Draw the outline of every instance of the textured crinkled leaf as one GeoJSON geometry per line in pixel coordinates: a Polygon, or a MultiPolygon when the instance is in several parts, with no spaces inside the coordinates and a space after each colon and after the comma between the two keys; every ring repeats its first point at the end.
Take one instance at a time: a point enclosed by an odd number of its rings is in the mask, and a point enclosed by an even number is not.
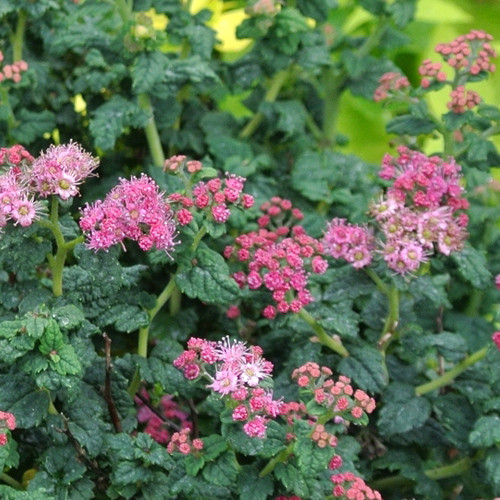
{"type": "Polygon", "coordinates": [[[278,132],[281,132],[286,137],[303,133],[306,121],[307,112],[303,105],[299,101],[293,100],[283,101],[285,100],[271,103],[264,102],[260,107],[260,111],[265,114],[269,118],[272,128],[278,132]]]}
{"type": "Polygon", "coordinates": [[[71,304],[58,307],[51,310],[53,316],[56,320],[60,327],[64,328],[69,330],[78,326],[84,321],[85,317],[81,309],[75,305],[71,304]]]}
{"type": "Polygon", "coordinates": [[[500,493],[500,450],[496,449],[488,451],[484,464],[489,482],[493,487],[495,495],[498,496],[500,493]]]}
{"type": "Polygon", "coordinates": [[[349,350],[350,356],[342,359],[339,365],[339,372],[351,378],[354,384],[364,390],[371,392],[381,392],[388,383],[388,375],[385,366],[383,354],[378,350],[369,346],[355,347],[349,350]]]}
{"type": "Polygon", "coordinates": [[[62,348],[64,341],[62,333],[57,322],[53,319],[49,319],[46,327],[42,336],[40,340],[40,344],[39,349],[41,353],[46,355],[58,350],[62,348]]]}
{"type": "Polygon", "coordinates": [[[37,139],[42,138],[45,133],[52,132],[56,125],[55,115],[51,111],[46,110],[39,112],[30,111],[24,108],[19,111],[19,116],[15,117],[19,120],[19,125],[11,131],[12,135],[14,141],[20,144],[29,144],[33,142],[37,139]]]}
{"type": "Polygon", "coordinates": [[[161,83],[165,77],[165,68],[168,62],[168,56],[162,52],[156,51],[149,51],[147,52],[141,52],[135,60],[131,69],[132,83],[134,91],[138,93],[149,92],[154,88],[156,84],[161,83]]]}
{"type": "Polygon", "coordinates": [[[437,126],[432,120],[425,118],[412,116],[408,114],[395,117],[387,124],[386,129],[387,133],[393,133],[399,135],[407,135],[416,136],[422,134],[428,134],[435,130],[437,126]]]}
{"type": "Polygon", "coordinates": [[[48,490],[42,487],[38,488],[35,490],[30,488],[30,491],[24,491],[16,490],[9,486],[0,485],[0,497],[4,500],[48,500],[50,497],[48,490]]]}
{"type": "Polygon", "coordinates": [[[0,339],[0,363],[8,365],[13,364],[15,360],[33,350],[35,346],[35,339],[28,336],[29,335],[23,334],[10,339],[0,339]]]}
{"type": "Polygon", "coordinates": [[[202,454],[207,462],[216,458],[223,452],[227,449],[228,446],[226,440],[221,436],[214,434],[202,439],[204,445],[202,454]]]}
{"type": "Polygon", "coordinates": [[[61,375],[75,375],[80,374],[82,370],[80,362],[71,344],[66,344],[57,349],[57,358],[51,357],[49,360],[49,364],[55,371],[61,375]]]}
{"type": "Polygon", "coordinates": [[[149,319],[147,312],[136,305],[124,303],[126,304],[117,304],[111,307],[106,311],[101,314],[99,323],[102,325],[113,325],[118,331],[130,333],[148,325],[149,319]]]}
{"type": "Polygon", "coordinates": [[[297,7],[304,16],[309,17],[318,21],[325,21],[328,15],[329,9],[333,8],[337,6],[337,0],[298,0],[297,7]]]}
{"type": "Polygon", "coordinates": [[[215,304],[225,304],[235,300],[239,292],[239,288],[235,281],[229,276],[229,269],[223,257],[214,251],[207,248],[201,248],[196,254],[196,263],[189,269],[178,272],[176,276],[176,282],[182,292],[192,298],[197,298],[204,302],[215,304]]]}
{"type": "Polygon", "coordinates": [[[472,430],[469,436],[469,441],[472,446],[480,448],[494,446],[500,443],[500,416],[496,415],[484,415],[476,421],[472,430]]]}
{"type": "Polygon", "coordinates": [[[332,456],[332,450],[329,446],[321,448],[308,436],[298,437],[294,447],[294,454],[297,458],[298,465],[303,475],[308,475],[315,476],[327,469],[328,463],[332,456]]]}
{"type": "Polygon", "coordinates": [[[388,387],[384,394],[381,408],[379,412],[378,427],[381,434],[387,437],[397,434],[402,434],[411,430],[422,426],[431,414],[431,406],[428,400],[424,397],[415,396],[415,389],[410,385],[395,382],[388,387]]]}
{"type": "Polygon", "coordinates": [[[0,375],[0,408],[5,411],[15,414],[17,427],[22,428],[30,428],[39,425],[47,414],[49,399],[48,394],[34,385],[30,377],[18,373],[14,374],[4,374],[0,375]]]}
{"type": "Polygon", "coordinates": [[[243,466],[241,471],[238,476],[238,486],[240,493],[240,499],[250,498],[253,500],[267,500],[273,492],[273,484],[271,475],[267,475],[263,477],[259,477],[259,470],[252,466],[243,466]]]}
{"type": "Polygon", "coordinates": [[[225,486],[227,487],[233,485],[236,481],[238,474],[238,470],[239,466],[233,451],[226,451],[214,461],[207,464],[203,469],[202,474],[204,479],[213,484],[220,486],[225,486]]]}
{"type": "Polygon", "coordinates": [[[404,28],[413,18],[415,14],[416,8],[416,0],[398,0],[390,4],[389,3],[387,8],[389,12],[394,20],[395,24],[400,28],[404,28]]]}
{"type": "Polygon", "coordinates": [[[109,150],[113,148],[117,139],[128,130],[128,127],[141,127],[145,125],[148,119],[148,115],[134,102],[125,99],[119,95],[113,95],[107,102],[99,107],[94,113],[90,121],[89,128],[90,132],[94,138],[96,145],[104,150],[109,150]]]}
{"type": "Polygon", "coordinates": [[[234,450],[248,456],[253,456],[259,454],[262,450],[264,446],[264,442],[263,439],[256,437],[249,437],[242,429],[242,423],[230,423],[232,424],[223,423],[221,427],[221,432],[223,436],[228,442],[234,450]]]}
{"type": "Polygon", "coordinates": [[[209,150],[214,157],[222,161],[227,161],[228,158],[237,157],[241,161],[250,161],[253,157],[253,153],[249,144],[248,143],[226,135],[214,134],[212,131],[207,134],[206,140],[209,150]]]}
{"type": "Polygon", "coordinates": [[[343,338],[356,338],[359,331],[359,314],[355,311],[353,309],[351,301],[345,301],[341,302],[338,302],[330,306],[322,308],[319,312],[323,315],[317,318],[318,323],[322,326],[331,334],[337,334],[343,338]]]}
{"type": "Polygon", "coordinates": [[[205,464],[205,460],[203,456],[188,455],[185,460],[186,471],[188,475],[195,477],[202,468],[205,464]]]}
{"type": "Polygon", "coordinates": [[[287,464],[279,463],[276,466],[274,470],[274,474],[278,480],[280,480],[288,493],[292,493],[303,498],[310,498],[310,490],[307,479],[308,475],[304,476],[299,468],[295,464],[288,462],[287,464]]]}
{"type": "Polygon", "coordinates": [[[476,288],[485,289],[491,286],[492,277],[487,265],[487,261],[484,253],[467,244],[463,250],[452,254],[451,257],[456,264],[458,271],[462,277],[472,284],[476,288]]]}

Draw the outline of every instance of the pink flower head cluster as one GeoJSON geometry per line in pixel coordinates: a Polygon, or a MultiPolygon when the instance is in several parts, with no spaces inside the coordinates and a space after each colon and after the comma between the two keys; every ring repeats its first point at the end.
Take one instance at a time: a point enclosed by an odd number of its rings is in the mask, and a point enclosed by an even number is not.
{"type": "Polygon", "coordinates": [[[276,14],[279,10],[278,2],[274,0],[258,0],[247,8],[247,12],[253,15],[271,15],[276,14]]]}
{"type": "Polygon", "coordinates": [[[381,494],[377,491],[369,487],[361,478],[350,472],[343,473],[338,473],[331,476],[331,480],[334,484],[333,493],[333,497],[348,500],[382,500],[381,494]]]}
{"type": "Polygon", "coordinates": [[[20,225],[24,227],[31,225],[34,220],[39,217],[39,214],[43,207],[40,202],[35,200],[34,194],[30,188],[30,179],[29,174],[33,158],[21,145],[16,145],[10,148],[0,148],[0,155],[0,228],[4,228],[9,220],[13,220],[15,225],[20,225]]]}
{"type": "Polygon", "coordinates": [[[461,250],[467,235],[466,229],[468,218],[463,211],[469,207],[469,203],[463,196],[460,168],[452,159],[445,161],[435,155],[430,157],[402,146],[398,150],[399,156],[395,158],[389,155],[384,156],[380,177],[393,182],[385,194],[379,200],[372,203],[370,213],[374,218],[381,238],[376,241],[367,229],[349,224],[344,219],[335,219],[329,224],[323,240],[326,252],[335,258],[341,258],[349,262],[357,269],[370,264],[374,254],[381,254],[390,269],[402,275],[416,271],[435,249],[445,255],[461,250]]]}
{"type": "Polygon", "coordinates": [[[12,413],[0,411],[0,446],[5,446],[8,440],[7,433],[4,431],[8,430],[13,431],[16,427],[16,422],[15,417],[12,413]]]}
{"type": "Polygon", "coordinates": [[[70,143],[56,146],[52,145],[43,153],[33,161],[31,175],[31,180],[37,193],[42,197],[47,197],[50,195],[58,195],[62,200],[66,200],[79,194],[78,186],[88,177],[92,175],[94,171],[98,166],[98,160],[82,149],[80,145],[71,141],[70,143]]]}
{"type": "Polygon", "coordinates": [[[163,168],[165,172],[166,171],[181,173],[185,167],[189,174],[194,174],[202,169],[202,163],[196,160],[187,160],[187,157],[184,155],[175,155],[165,160],[163,168]]]}
{"type": "MultiPolygon", "coordinates": [[[[20,75],[28,69],[28,63],[22,59],[11,64],[6,64],[1,68],[0,73],[0,83],[3,81],[10,80],[16,83],[20,83],[22,76],[20,75]]],[[[3,63],[4,57],[2,51],[0,51],[0,63],[3,63]]]]}
{"type": "Polygon", "coordinates": [[[189,414],[180,409],[171,395],[164,395],[160,400],[158,406],[153,406],[150,401],[150,396],[144,388],[141,392],[141,397],[135,397],[135,402],[137,406],[137,418],[138,422],[145,425],[144,432],[148,434],[156,441],[163,444],[169,443],[172,437],[169,427],[183,428],[190,430],[193,424],[189,421],[189,414]]]}
{"type": "Polygon", "coordinates": [[[374,237],[371,231],[366,227],[350,224],[344,219],[338,218],[334,218],[329,224],[323,239],[324,250],[329,255],[337,259],[343,259],[352,265],[355,269],[359,269],[369,265],[372,261],[372,254],[374,247],[374,237]]]}
{"type": "Polygon", "coordinates": [[[170,441],[167,446],[167,450],[169,453],[178,452],[182,453],[184,455],[192,454],[197,455],[198,452],[202,450],[204,445],[202,440],[198,438],[191,440],[190,435],[190,431],[187,427],[179,431],[174,433],[170,441]]]}
{"type": "Polygon", "coordinates": [[[139,246],[143,251],[147,251],[155,247],[168,253],[174,249],[175,241],[176,226],[170,206],[164,195],[159,189],[155,181],[143,173],[139,178],[133,177],[129,180],[123,179],[108,193],[104,201],[99,200],[91,205],[87,204],[83,209],[80,221],[80,227],[87,236],[87,247],[96,250],[107,249],[113,245],[119,243],[123,245],[123,240],[130,239],[138,242],[139,246]]]}
{"type": "Polygon", "coordinates": [[[263,358],[261,348],[257,346],[248,347],[241,341],[231,341],[226,336],[223,340],[215,342],[197,338],[191,338],[188,342],[188,349],[174,360],[173,365],[182,370],[186,378],[192,380],[202,375],[211,382],[206,386],[216,393],[230,401],[234,408],[232,417],[235,422],[244,422],[243,430],[250,437],[265,437],[268,419],[277,417],[280,413],[282,403],[273,399],[272,391],[265,389],[260,386],[262,380],[269,378],[273,367],[271,363],[263,358]]]}
{"type": "Polygon", "coordinates": [[[291,205],[290,201],[275,197],[268,203],[262,204],[261,209],[264,213],[258,220],[259,230],[243,234],[237,237],[234,245],[225,247],[224,254],[226,259],[233,258],[244,266],[245,270],[234,272],[233,277],[241,288],[246,287],[251,290],[264,289],[271,293],[272,303],[263,308],[262,315],[270,320],[280,313],[297,312],[313,300],[307,286],[310,273],[323,274],[327,268],[327,261],[322,257],[323,249],[322,244],[316,239],[306,234],[302,226],[292,224],[302,218],[302,213],[291,205]]]}
{"type": "Polygon", "coordinates": [[[429,59],[425,59],[421,64],[419,68],[419,74],[423,77],[421,81],[421,86],[424,88],[428,88],[433,81],[441,82],[445,82],[447,78],[446,73],[442,69],[442,64],[437,62],[433,62],[429,59]]]}
{"type": "Polygon", "coordinates": [[[405,76],[400,73],[394,72],[387,72],[380,77],[379,81],[379,85],[376,89],[373,96],[374,100],[377,102],[393,97],[401,95],[405,95],[404,90],[410,86],[410,82],[405,76]]]}
{"type": "Polygon", "coordinates": [[[329,411],[333,412],[339,422],[341,422],[346,419],[357,423],[365,414],[369,414],[373,412],[375,408],[375,401],[360,389],[354,390],[352,386],[349,378],[341,375],[336,382],[331,378],[332,372],[328,367],[321,367],[317,364],[313,362],[309,362],[293,371],[292,377],[303,391],[308,392],[312,394],[316,403],[324,407],[329,411]]]}
{"type": "Polygon", "coordinates": [[[480,96],[477,92],[472,90],[467,90],[462,84],[453,89],[450,94],[451,100],[447,103],[447,107],[451,110],[456,113],[464,113],[466,110],[471,109],[480,104],[481,100],[480,96]]]}
{"type": "MultiPolygon", "coordinates": [[[[214,221],[215,223],[222,224],[228,220],[231,214],[230,207],[234,206],[248,209],[253,206],[254,200],[252,196],[243,192],[245,182],[245,178],[230,174],[226,174],[225,178],[214,178],[207,181],[201,181],[194,186],[190,197],[181,193],[174,193],[169,196],[169,201],[173,204],[177,204],[181,207],[176,212],[176,219],[180,225],[185,225],[190,223],[193,217],[192,210],[195,209],[207,213],[210,220],[214,221]]],[[[188,162],[187,165],[188,171],[192,162],[188,162]]]]}
{"type": "Polygon", "coordinates": [[[461,168],[451,158],[446,161],[436,156],[428,157],[422,153],[400,146],[397,159],[387,155],[383,159],[382,169],[379,175],[384,179],[394,181],[385,196],[371,206],[371,212],[380,226],[385,241],[381,244],[383,257],[389,268],[401,274],[415,271],[434,249],[445,255],[461,250],[467,235],[466,229],[468,218],[464,212],[470,205],[463,195],[464,191],[461,185],[461,168]]]}
{"type": "Polygon", "coordinates": [[[450,43],[440,43],[435,47],[435,51],[442,55],[447,64],[459,71],[473,75],[477,75],[481,72],[495,72],[495,67],[490,60],[496,57],[496,53],[491,44],[493,37],[489,34],[481,30],[471,30],[468,34],[459,36],[450,43]]]}

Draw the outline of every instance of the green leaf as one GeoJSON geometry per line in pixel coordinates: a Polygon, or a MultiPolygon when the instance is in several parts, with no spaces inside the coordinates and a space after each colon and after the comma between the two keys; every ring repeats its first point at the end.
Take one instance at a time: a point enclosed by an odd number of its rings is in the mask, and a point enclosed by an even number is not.
{"type": "Polygon", "coordinates": [[[354,347],[349,350],[350,356],[342,359],[338,367],[339,372],[351,378],[355,384],[365,391],[372,392],[382,392],[388,382],[388,375],[385,366],[383,354],[378,350],[367,345],[363,347],[354,347]]]}
{"type": "Polygon", "coordinates": [[[274,470],[274,474],[278,480],[280,480],[288,493],[292,493],[303,498],[310,498],[310,489],[308,486],[308,482],[306,479],[309,475],[304,476],[300,470],[295,464],[289,462],[287,463],[278,463],[274,470]]]}
{"type": "Polygon", "coordinates": [[[56,126],[56,122],[54,114],[47,110],[39,112],[30,111],[23,107],[19,112],[17,118],[20,124],[12,130],[12,137],[15,142],[22,144],[29,144],[38,139],[42,138],[45,133],[51,133],[56,126]]]}
{"type": "Polygon", "coordinates": [[[388,11],[392,16],[396,25],[400,28],[404,28],[413,18],[415,14],[416,8],[416,0],[397,0],[391,4],[388,4],[388,11]]]}
{"type": "Polygon", "coordinates": [[[303,475],[315,476],[327,469],[328,463],[334,453],[331,447],[320,448],[309,436],[302,436],[297,439],[294,448],[294,454],[297,458],[298,465],[303,475]]]}
{"type": "Polygon", "coordinates": [[[318,21],[326,21],[328,15],[329,9],[337,6],[337,2],[328,1],[322,0],[298,0],[297,7],[304,16],[312,18],[318,21]]]}
{"type": "Polygon", "coordinates": [[[469,441],[472,446],[480,448],[490,446],[494,446],[500,443],[500,416],[496,415],[486,415],[477,420],[469,436],[469,441]]]}
{"type": "Polygon", "coordinates": [[[182,292],[192,298],[197,298],[204,302],[214,304],[226,304],[236,299],[239,293],[239,288],[235,281],[229,276],[229,269],[223,257],[214,251],[207,248],[200,248],[196,254],[196,262],[190,269],[183,269],[178,272],[176,276],[176,282],[182,292]]]}
{"type": "Polygon", "coordinates": [[[75,305],[71,304],[61,306],[53,309],[52,312],[53,317],[55,318],[60,327],[64,328],[69,330],[78,326],[84,321],[85,317],[81,309],[75,305]]]}
{"type": "Polygon", "coordinates": [[[186,471],[188,475],[192,476],[196,476],[198,472],[202,469],[205,464],[205,460],[203,456],[198,457],[193,455],[188,455],[185,460],[186,471]]]}
{"type": "Polygon", "coordinates": [[[90,132],[94,138],[96,146],[106,150],[111,150],[114,146],[117,139],[122,135],[127,132],[129,127],[143,127],[146,123],[148,119],[148,115],[135,103],[125,99],[119,95],[113,95],[107,102],[99,107],[94,113],[91,119],[89,127],[90,132]]]}
{"type": "Polygon", "coordinates": [[[66,344],[57,349],[56,356],[49,358],[49,364],[51,368],[61,375],[79,375],[82,371],[81,365],[79,360],[75,353],[72,345],[66,344]]]}
{"type": "Polygon", "coordinates": [[[225,451],[228,447],[226,440],[221,436],[214,434],[202,439],[204,445],[202,453],[206,461],[212,460],[218,457],[221,453],[225,451]]]}
{"type": "Polygon", "coordinates": [[[132,82],[133,90],[138,93],[148,93],[154,88],[156,84],[163,82],[165,79],[165,69],[168,62],[168,56],[160,51],[154,51],[150,52],[141,52],[135,60],[131,70],[132,82]]]}
{"type": "Polygon", "coordinates": [[[242,425],[239,423],[222,423],[221,432],[223,436],[228,442],[234,450],[247,456],[253,456],[261,453],[264,446],[264,439],[253,437],[249,437],[242,429],[242,425]]]}
{"type": "Polygon", "coordinates": [[[235,483],[238,473],[238,466],[234,452],[227,451],[218,457],[216,461],[208,463],[203,469],[202,475],[204,479],[213,484],[220,486],[230,486],[235,483]]]}
{"type": "Polygon", "coordinates": [[[273,492],[273,484],[271,475],[267,475],[263,477],[259,477],[259,471],[253,466],[243,466],[242,470],[238,476],[238,486],[240,494],[240,500],[252,499],[253,500],[267,500],[273,492]]]}
{"type": "Polygon", "coordinates": [[[436,124],[429,119],[417,117],[410,115],[402,115],[392,119],[387,125],[386,129],[388,133],[393,133],[399,135],[406,135],[415,136],[423,134],[428,134],[432,132],[437,128],[436,124]]]}
{"type": "Polygon", "coordinates": [[[58,323],[53,319],[49,319],[40,342],[39,350],[42,354],[47,355],[55,351],[56,352],[63,347],[64,343],[63,336],[60,329],[58,323]]]}
{"type": "Polygon", "coordinates": [[[245,162],[250,161],[253,157],[253,153],[251,148],[248,143],[226,135],[215,134],[211,130],[206,137],[206,141],[210,152],[214,157],[224,162],[233,157],[238,158],[240,162],[245,161],[245,162]]]}
{"type": "Polygon", "coordinates": [[[403,383],[395,382],[390,385],[384,394],[381,408],[379,412],[378,426],[380,433],[384,436],[389,437],[396,434],[402,434],[411,430],[422,426],[430,416],[431,406],[428,400],[424,397],[415,396],[415,391],[414,387],[403,383]]]}
{"type": "Polygon", "coordinates": [[[15,373],[17,374],[6,374],[0,375],[0,408],[15,415],[18,428],[30,428],[38,426],[43,420],[48,413],[49,395],[44,391],[40,391],[33,383],[30,377],[23,374],[15,373]]]}
{"type": "Polygon", "coordinates": [[[472,284],[475,288],[486,289],[490,287],[492,278],[490,271],[488,269],[488,265],[487,260],[484,254],[470,245],[468,243],[463,250],[452,254],[451,257],[456,264],[458,271],[463,278],[472,284]]]}
{"type": "Polygon", "coordinates": [[[284,137],[288,138],[295,135],[303,134],[306,121],[307,112],[302,103],[296,100],[282,101],[274,101],[273,103],[265,102],[260,106],[260,111],[265,114],[275,130],[284,134],[284,137]]]}

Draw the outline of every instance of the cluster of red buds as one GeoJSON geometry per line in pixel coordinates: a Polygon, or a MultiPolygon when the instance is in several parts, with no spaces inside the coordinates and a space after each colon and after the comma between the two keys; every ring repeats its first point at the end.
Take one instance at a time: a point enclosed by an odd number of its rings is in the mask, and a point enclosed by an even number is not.
{"type": "Polygon", "coordinates": [[[202,440],[197,438],[191,439],[190,435],[190,431],[187,427],[177,432],[175,432],[167,446],[167,450],[169,453],[178,452],[182,453],[184,455],[192,454],[196,455],[200,451],[202,450],[204,445],[202,440]]]}
{"type": "Polygon", "coordinates": [[[307,286],[310,273],[323,274],[327,268],[327,261],[322,257],[323,249],[320,241],[308,235],[302,226],[295,224],[304,217],[299,209],[294,208],[289,200],[274,197],[260,207],[262,214],[258,220],[259,229],[236,237],[233,245],[227,246],[224,251],[225,258],[235,260],[244,266],[245,270],[236,271],[232,276],[241,288],[246,287],[251,290],[266,289],[273,300],[261,311],[264,317],[271,319],[278,313],[296,313],[313,300],[307,286]]]}
{"type": "Polygon", "coordinates": [[[349,420],[358,423],[365,415],[373,412],[375,408],[375,400],[359,389],[355,390],[352,387],[350,378],[341,375],[336,382],[331,378],[332,372],[327,366],[320,367],[317,363],[309,362],[293,371],[292,377],[303,391],[311,392],[317,404],[323,406],[325,410],[333,412],[334,416],[339,423],[345,420],[349,420]]]}
{"type": "Polygon", "coordinates": [[[178,192],[170,194],[168,198],[169,202],[175,209],[175,218],[180,226],[185,226],[193,220],[193,212],[197,210],[205,212],[210,220],[218,224],[223,224],[228,220],[231,214],[231,207],[240,207],[247,210],[253,206],[254,200],[252,196],[243,192],[245,178],[227,173],[223,179],[216,177],[206,181],[200,181],[191,188],[192,176],[202,169],[202,163],[196,160],[189,160],[183,155],[178,155],[165,160],[164,170],[174,173],[182,178],[187,188],[184,193],[178,192]]]}
{"type": "Polygon", "coordinates": [[[397,72],[387,72],[380,77],[379,81],[379,85],[375,90],[373,98],[377,102],[403,94],[401,90],[407,89],[410,85],[408,78],[397,72]]]}
{"type": "MultiPolygon", "coordinates": [[[[1,68],[0,73],[0,83],[3,81],[10,80],[15,83],[19,83],[22,77],[22,73],[28,69],[28,63],[22,59],[11,64],[6,64],[1,68]]],[[[4,57],[2,51],[0,51],[0,63],[3,63],[4,57]]]]}

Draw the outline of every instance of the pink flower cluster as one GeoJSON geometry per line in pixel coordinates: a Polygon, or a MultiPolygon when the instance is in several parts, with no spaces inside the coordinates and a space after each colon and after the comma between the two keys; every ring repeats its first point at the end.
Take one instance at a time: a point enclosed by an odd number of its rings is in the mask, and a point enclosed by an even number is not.
{"type": "Polygon", "coordinates": [[[147,391],[143,389],[140,393],[141,397],[136,396],[135,401],[137,408],[137,418],[138,422],[145,425],[144,432],[148,434],[156,441],[163,444],[169,443],[172,438],[169,428],[185,428],[189,430],[192,428],[192,424],[189,420],[189,414],[181,410],[171,395],[164,395],[160,400],[158,406],[153,406],[150,400],[150,396],[147,391]]]}
{"type": "Polygon", "coordinates": [[[348,377],[341,375],[336,382],[331,378],[332,372],[327,366],[320,367],[317,363],[309,362],[293,371],[292,377],[303,391],[309,392],[313,394],[315,402],[342,419],[337,419],[340,423],[344,418],[356,422],[366,414],[372,413],[375,408],[375,400],[359,389],[354,390],[348,377]]]}
{"type": "Polygon", "coordinates": [[[472,90],[467,90],[462,84],[453,89],[450,94],[451,100],[447,103],[447,107],[451,110],[456,113],[464,113],[467,109],[471,109],[480,104],[481,100],[480,96],[477,92],[472,90]]]}
{"type": "Polygon", "coordinates": [[[66,200],[79,194],[78,186],[88,177],[92,175],[99,163],[97,159],[93,157],[78,144],[70,141],[70,143],[56,146],[52,145],[43,153],[35,159],[32,166],[31,177],[34,188],[41,197],[47,197],[50,195],[58,195],[62,200],[66,200]]]}
{"type": "Polygon", "coordinates": [[[333,493],[333,497],[348,500],[382,500],[381,494],[377,491],[369,487],[361,478],[350,472],[345,472],[332,475],[331,480],[334,484],[333,493]]]}
{"type": "Polygon", "coordinates": [[[155,181],[143,173],[139,178],[133,177],[129,180],[123,179],[108,193],[104,201],[98,200],[93,205],[86,204],[82,211],[79,223],[82,230],[87,236],[87,247],[96,250],[107,249],[113,245],[119,243],[123,245],[124,239],[130,239],[138,242],[139,246],[143,251],[147,251],[155,247],[168,253],[174,249],[176,242],[174,241],[176,230],[176,226],[170,206],[165,196],[159,189],[155,181]]]}
{"type": "Polygon", "coordinates": [[[8,412],[0,411],[0,446],[3,446],[7,444],[8,439],[7,435],[5,431],[8,430],[13,431],[16,427],[16,420],[13,414],[8,412]]]}
{"type": "MultiPolygon", "coordinates": [[[[176,219],[181,226],[189,224],[193,218],[192,209],[202,211],[208,214],[209,219],[219,224],[225,223],[229,218],[231,214],[230,206],[234,206],[248,209],[253,206],[254,200],[252,196],[242,192],[244,187],[245,179],[241,177],[230,174],[226,174],[225,179],[215,178],[211,179],[207,182],[201,181],[194,186],[190,196],[185,195],[181,193],[174,193],[169,196],[169,202],[180,207],[175,212],[176,219]]],[[[194,162],[188,162],[187,167],[189,172],[190,165],[194,162]]]]}
{"type": "Polygon", "coordinates": [[[457,70],[461,70],[472,75],[478,75],[481,71],[490,72],[495,72],[495,66],[491,63],[491,59],[496,57],[496,53],[490,43],[493,38],[491,35],[481,30],[472,30],[468,34],[459,36],[451,42],[438,44],[435,49],[437,53],[441,54],[445,60],[449,65],[457,70]]]}
{"type": "Polygon", "coordinates": [[[371,205],[370,213],[374,217],[381,239],[375,241],[377,248],[373,250],[374,240],[368,230],[358,226],[352,226],[342,219],[335,219],[329,224],[323,240],[326,252],[335,258],[341,258],[349,262],[356,268],[370,265],[373,254],[381,254],[390,269],[402,275],[416,271],[435,249],[445,255],[461,250],[467,235],[466,229],[468,218],[464,212],[470,205],[462,195],[460,166],[451,159],[445,161],[435,155],[430,157],[402,146],[398,150],[399,155],[396,159],[389,155],[384,157],[380,174],[381,178],[393,181],[385,195],[371,205]]]}
{"type": "Polygon", "coordinates": [[[235,245],[225,247],[224,254],[226,259],[233,258],[245,266],[245,270],[234,272],[233,277],[241,288],[246,287],[251,290],[266,289],[271,293],[272,303],[263,308],[262,315],[271,320],[278,313],[298,312],[313,300],[307,286],[310,272],[321,274],[327,270],[327,261],[322,257],[323,249],[322,244],[316,239],[306,234],[304,228],[293,223],[302,218],[302,213],[293,207],[290,201],[275,197],[261,206],[262,215],[258,220],[259,230],[243,234],[235,238],[235,245]]]}
{"type": "Polygon", "coordinates": [[[387,72],[380,77],[379,81],[379,85],[376,89],[373,96],[374,100],[377,102],[393,97],[399,94],[404,95],[401,91],[408,88],[411,85],[408,79],[400,73],[394,72],[387,72]]]}
{"type": "Polygon", "coordinates": [[[280,413],[282,403],[273,399],[272,391],[260,387],[261,381],[270,377],[273,367],[271,363],[263,358],[261,348],[257,346],[248,347],[242,341],[230,341],[227,336],[222,341],[215,342],[193,337],[188,342],[188,349],[174,360],[173,365],[182,370],[186,379],[193,380],[203,376],[209,380],[208,388],[226,399],[233,409],[232,417],[235,422],[244,422],[243,429],[246,434],[251,437],[265,437],[268,419],[277,417],[280,413]]]}
{"type": "Polygon", "coordinates": [[[98,162],[82,149],[77,143],[71,143],[51,147],[35,159],[20,145],[0,149],[0,166],[2,170],[0,177],[0,227],[4,227],[9,219],[22,226],[29,226],[38,217],[43,207],[40,201],[35,200],[35,196],[46,197],[53,194],[65,200],[78,194],[78,185],[97,168],[98,162]]]}
{"type": "MultiPolygon", "coordinates": [[[[0,71],[0,82],[7,80],[11,80],[15,83],[20,83],[22,76],[20,75],[28,69],[28,65],[26,61],[22,60],[15,62],[11,64],[5,64],[0,71]]],[[[0,63],[3,63],[4,57],[2,51],[0,51],[0,63]]]]}
{"type": "Polygon", "coordinates": [[[437,62],[433,62],[429,59],[425,59],[421,64],[418,71],[420,75],[424,77],[421,81],[421,86],[424,88],[428,88],[431,84],[433,80],[439,82],[445,82],[447,78],[446,73],[442,69],[442,64],[437,62]]]}
{"type": "Polygon", "coordinates": [[[342,259],[351,264],[355,269],[359,269],[369,265],[372,261],[372,253],[374,249],[374,237],[371,231],[366,227],[350,224],[344,219],[338,218],[334,218],[329,224],[323,239],[324,249],[325,253],[337,259],[342,259]]]}
{"type": "Polygon", "coordinates": [[[187,427],[177,432],[175,432],[167,446],[168,453],[179,452],[185,455],[192,454],[196,454],[203,449],[204,444],[202,440],[197,438],[191,440],[190,435],[190,431],[187,427]]]}
{"type": "Polygon", "coordinates": [[[30,180],[29,173],[31,165],[34,159],[29,152],[20,145],[16,145],[9,148],[0,148],[0,166],[1,170],[0,179],[0,228],[5,227],[9,219],[13,220],[15,225],[19,224],[24,227],[29,226],[39,215],[39,213],[42,209],[42,205],[34,199],[34,194],[30,188],[30,180]]]}

